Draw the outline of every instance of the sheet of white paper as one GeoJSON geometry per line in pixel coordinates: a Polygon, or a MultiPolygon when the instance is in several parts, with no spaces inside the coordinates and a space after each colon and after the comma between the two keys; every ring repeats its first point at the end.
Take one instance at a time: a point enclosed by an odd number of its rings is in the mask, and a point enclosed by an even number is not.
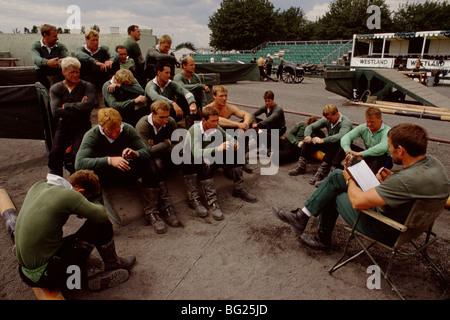
{"type": "Polygon", "coordinates": [[[348,167],[348,170],[359,186],[364,192],[379,185],[380,183],[365,161],[363,160],[352,166],[348,167]]]}

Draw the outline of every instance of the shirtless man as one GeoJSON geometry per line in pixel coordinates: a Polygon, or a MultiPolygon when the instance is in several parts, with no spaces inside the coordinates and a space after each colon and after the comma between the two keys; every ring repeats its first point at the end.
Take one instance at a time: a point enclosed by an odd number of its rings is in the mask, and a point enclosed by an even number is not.
{"type": "MultiPolygon", "coordinates": [[[[241,134],[251,128],[252,128],[253,116],[249,113],[231,104],[227,103],[227,99],[228,93],[226,88],[222,85],[218,85],[213,87],[213,91],[212,92],[214,101],[205,107],[211,106],[218,110],[219,114],[219,126],[226,130],[227,128],[242,129],[242,131],[237,135],[241,136],[241,134]],[[235,121],[230,119],[233,115],[242,121],[235,121]]],[[[254,168],[249,165],[249,154],[248,150],[253,150],[256,146],[256,139],[249,139],[249,145],[246,146],[247,151],[245,155],[245,163],[242,167],[243,170],[248,173],[253,173],[254,168]]]]}
{"type": "Polygon", "coordinates": [[[214,101],[206,106],[212,106],[218,110],[219,114],[219,125],[223,128],[239,128],[245,131],[249,129],[251,126],[253,119],[252,115],[246,111],[242,110],[235,106],[227,103],[227,97],[228,93],[226,88],[221,85],[214,86],[212,93],[214,101]],[[234,121],[230,119],[233,115],[238,118],[243,121],[234,121]]]}

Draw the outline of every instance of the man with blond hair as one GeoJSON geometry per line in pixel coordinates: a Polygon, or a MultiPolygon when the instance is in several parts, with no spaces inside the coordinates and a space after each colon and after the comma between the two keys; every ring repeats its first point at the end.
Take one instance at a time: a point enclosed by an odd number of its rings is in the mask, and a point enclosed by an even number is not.
{"type": "Polygon", "coordinates": [[[52,114],[56,121],[56,128],[51,149],[49,153],[48,164],[51,173],[63,177],[63,166],[66,150],[71,145],[71,150],[66,162],[66,167],[70,173],[74,172],[74,164],[75,156],[79,148],[84,135],[91,127],[90,116],[92,109],[96,106],[95,89],[91,83],[80,79],[80,63],[76,58],[68,57],[61,61],[62,72],[64,80],[53,85],[50,89],[50,102],[52,114]]]}
{"type": "Polygon", "coordinates": [[[314,185],[318,181],[326,177],[330,170],[334,159],[340,147],[340,139],[353,128],[353,125],[349,118],[341,114],[338,110],[336,106],[332,104],[328,104],[323,110],[323,118],[322,118],[306,127],[305,132],[305,136],[301,150],[300,157],[297,163],[297,166],[289,171],[289,175],[294,176],[300,175],[305,173],[307,164],[307,159],[309,159],[315,151],[320,150],[326,153],[315,175],[310,180],[310,184],[314,185]],[[312,137],[312,133],[319,129],[326,129],[328,135],[324,138],[316,137],[312,137]]]}
{"type": "Polygon", "coordinates": [[[355,128],[343,136],[340,143],[341,147],[333,163],[333,167],[343,169],[341,162],[345,159],[346,156],[351,155],[358,160],[364,160],[375,174],[379,169],[385,165],[389,169],[393,166],[388,149],[388,133],[391,128],[382,121],[382,113],[380,109],[376,107],[370,107],[365,110],[366,123],[360,125],[355,128]],[[365,148],[352,144],[357,138],[361,138],[365,148]]]}
{"type": "Polygon", "coordinates": [[[157,217],[158,211],[158,186],[156,178],[151,172],[150,167],[150,151],[141,139],[134,128],[130,125],[123,122],[119,112],[112,108],[101,108],[98,113],[98,124],[88,131],[85,135],[76,158],[75,166],[77,170],[84,169],[92,170],[99,176],[102,187],[113,185],[125,185],[134,182],[140,178],[143,180],[141,184],[144,202],[144,212],[146,220],[154,225],[156,220],[161,220],[157,217]]]}
{"type": "MultiPolygon", "coordinates": [[[[241,130],[238,135],[250,129],[253,119],[253,115],[227,102],[228,94],[227,88],[222,85],[217,85],[213,87],[212,93],[214,101],[206,106],[212,106],[218,111],[219,117],[219,126],[225,129],[231,128],[241,130]],[[240,121],[235,119],[235,118],[240,119],[240,121]]],[[[247,151],[245,154],[245,163],[242,168],[246,173],[253,173],[254,169],[249,164],[249,155],[247,151]]],[[[255,148],[257,143],[256,139],[250,139],[249,143],[251,146],[245,145],[246,149],[255,148]]]]}
{"type": "Polygon", "coordinates": [[[147,99],[145,96],[144,90],[136,79],[131,71],[126,69],[121,69],[116,72],[112,79],[104,83],[102,90],[104,106],[111,107],[119,111],[122,117],[122,120],[134,127],[141,117],[149,113],[149,109],[146,105],[147,99]]]}
{"type": "Polygon", "coordinates": [[[85,38],[86,42],[81,46],[76,49],[75,54],[81,63],[81,78],[94,84],[97,90],[100,91],[104,83],[111,78],[120,67],[118,62],[119,58],[119,54],[107,46],[99,44],[99,33],[94,30],[88,30],[85,34],[85,38]]]}
{"type": "Polygon", "coordinates": [[[172,42],[172,38],[168,35],[162,35],[157,46],[155,47],[150,47],[146,55],[145,66],[145,75],[147,80],[153,80],[157,74],[156,66],[159,61],[164,61],[170,63],[170,68],[171,74],[170,79],[172,80],[175,74],[175,66],[180,64],[179,63],[173,53],[170,53],[172,42]]]}

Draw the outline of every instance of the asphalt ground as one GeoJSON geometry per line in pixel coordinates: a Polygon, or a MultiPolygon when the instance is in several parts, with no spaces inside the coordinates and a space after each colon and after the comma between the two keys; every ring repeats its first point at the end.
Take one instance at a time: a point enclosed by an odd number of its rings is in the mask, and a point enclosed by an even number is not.
{"type": "MultiPolygon", "coordinates": [[[[196,217],[187,206],[187,199],[180,172],[172,173],[168,182],[170,193],[179,219],[184,225],[180,228],[169,228],[166,234],[158,235],[141,218],[123,227],[115,227],[116,247],[119,255],[134,254],[138,261],[128,281],[119,286],[99,292],[76,290],[67,293],[66,298],[86,300],[208,300],[212,301],[269,300],[399,300],[383,281],[380,289],[368,290],[366,269],[372,263],[364,257],[330,275],[327,271],[339,258],[347,236],[342,219],[338,221],[333,236],[332,252],[324,253],[306,248],[299,243],[289,226],[274,217],[270,209],[274,204],[290,210],[301,206],[316,188],[307,182],[317,168],[318,162],[311,162],[304,176],[290,177],[287,173],[294,164],[280,166],[277,175],[244,174],[245,185],[259,198],[257,203],[247,203],[231,196],[232,182],[219,170],[215,176],[220,204],[225,215],[224,221],[215,221],[209,217],[205,219],[196,217]]],[[[355,123],[364,123],[364,107],[349,106],[346,99],[325,90],[323,80],[319,78],[307,78],[300,84],[291,84],[267,82],[242,82],[227,85],[229,101],[252,106],[264,105],[263,94],[267,89],[275,92],[275,101],[286,110],[287,128],[308,118],[288,111],[321,116],[324,105],[332,103],[355,123]]],[[[28,188],[47,174],[47,156],[44,141],[0,139],[0,185],[4,187],[19,211],[28,188]]],[[[443,297],[437,276],[420,262],[419,257],[398,260],[394,267],[395,279],[408,299],[435,300],[443,297]]],[[[10,239],[2,226],[0,241],[3,245],[0,251],[0,300],[35,300],[34,293],[21,280],[17,272],[17,264],[10,239]]],[[[447,208],[437,220],[434,229],[441,238],[428,251],[449,277],[450,219],[447,208]]],[[[404,122],[412,122],[424,126],[432,137],[450,140],[449,122],[392,115],[383,115],[384,121],[391,126],[404,122]]],[[[449,143],[430,142],[428,153],[438,157],[450,173],[449,143]]],[[[149,311],[164,308],[163,312],[180,314],[180,309],[164,309],[176,306],[154,303],[149,305],[149,311]]],[[[71,233],[79,227],[81,221],[74,217],[69,220],[65,233],[71,233]]],[[[314,218],[308,225],[306,232],[317,232],[317,222],[314,218]]],[[[450,96],[450,87],[438,87],[439,92],[450,96]]],[[[386,253],[376,251],[375,256],[386,262],[386,253]]],[[[308,306],[294,303],[291,308],[308,306]]],[[[353,243],[351,249],[354,253],[358,249],[353,243]]],[[[252,113],[254,108],[244,108],[252,113]]]]}

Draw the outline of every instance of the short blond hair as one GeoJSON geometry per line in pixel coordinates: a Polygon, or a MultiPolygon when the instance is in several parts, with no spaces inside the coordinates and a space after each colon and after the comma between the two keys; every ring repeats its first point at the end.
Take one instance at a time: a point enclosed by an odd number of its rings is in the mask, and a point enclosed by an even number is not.
{"type": "Polygon", "coordinates": [[[331,115],[335,115],[339,112],[338,111],[337,107],[333,104],[327,104],[323,110],[323,116],[331,115]]]}
{"type": "Polygon", "coordinates": [[[107,108],[101,108],[98,113],[98,121],[99,125],[104,129],[102,130],[108,130],[115,126],[120,125],[122,121],[122,118],[119,112],[115,109],[110,107],[105,107],[107,108]]]}
{"type": "Polygon", "coordinates": [[[121,84],[125,82],[129,82],[132,84],[134,81],[134,76],[132,72],[130,70],[126,69],[120,69],[115,73],[115,77],[114,78],[115,82],[121,84]]]}
{"type": "Polygon", "coordinates": [[[161,36],[161,37],[159,42],[161,43],[165,43],[172,44],[172,40],[170,36],[168,35],[165,35],[161,36]]]}
{"type": "Polygon", "coordinates": [[[62,70],[66,70],[69,68],[79,69],[81,68],[81,64],[78,59],[77,59],[73,57],[67,57],[61,60],[61,68],[62,70]]]}
{"type": "Polygon", "coordinates": [[[217,85],[213,87],[212,94],[214,96],[216,96],[217,92],[226,92],[226,93],[228,92],[226,87],[222,85],[217,85]]]}
{"type": "Polygon", "coordinates": [[[95,36],[99,36],[99,33],[95,30],[92,29],[85,32],[85,38],[88,39],[92,36],[91,35],[95,36]]]}

